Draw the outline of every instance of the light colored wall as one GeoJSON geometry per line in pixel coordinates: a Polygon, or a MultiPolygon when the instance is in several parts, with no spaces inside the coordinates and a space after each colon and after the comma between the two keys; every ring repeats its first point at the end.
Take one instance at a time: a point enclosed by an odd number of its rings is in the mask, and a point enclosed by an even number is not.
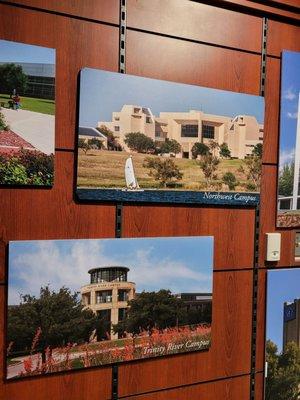
{"type": "Polygon", "coordinates": [[[146,116],[142,111],[138,113],[134,113],[134,107],[142,109],[142,107],[129,105],[124,105],[119,113],[113,113],[113,117],[118,116],[120,120],[115,123],[109,122],[100,122],[99,125],[104,124],[115,133],[124,149],[129,150],[124,142],[125,135],[129,132],[141,132],[155,140],[160,141],[166,138],[174,139],[180,143],[182,147],[182,152],[188,152],[191,158],[191,150],[195,142],[202,142],[209,145],[210,139],[203,138],[202,131],[202,123],[215,126],[215,136],[214,140],[220,145],[224,142],[228,144],[232,157],[243,159],[251,153],[251,148],[245,145],[255,145],[260,142],[264,132],[259,131],[263,126],[258,123],[255,117],[251,116],[239,116],[233,119],[225,116],[221,116],[210,114],[205,114],[201,111],[195,110],[191,110],[188,112],[162,112],[150,124],[146,123],[146,116]],[[181,126],[184,124],[198,124],[198,137],[194,138],[189,138],[181,137],[181,126]],[[115,124],[119,123],[120,129],[119,135],[113,129],[115,124]],[[155,130],[160,131],[160,137],[155,137],[155,130]],[[232,125],[234,130],[229,130],[232,125]],[[135,115],[139,117],[135,119],[135,115]]]}
{"type": "MultiPolygon", "coordinates": [[[[111,324],[113,325],[118,323],[118,310],[121,308],[128,308],[128,302],[126,301],[118,301],[118,290],[128,290],[128,301],[132,300],[135,294],[135,283],[131,282],[103,282],[101,283],[90,284],[82,287],[81,290],[82,301],[85,307],[91,309],[95,313],[101,310],[111,310],[111,324]],[[96,303],[96,292],[101,291],[105,291],[110,289],[112,292],[112,301],[108,303],[96,303]],[[85,295],[90,294],[91,298],[90,304],[86,304],[85,299],[85,295]]],[[[117,339],[118,335],[111,331],[111,339],[117,339]]]]}

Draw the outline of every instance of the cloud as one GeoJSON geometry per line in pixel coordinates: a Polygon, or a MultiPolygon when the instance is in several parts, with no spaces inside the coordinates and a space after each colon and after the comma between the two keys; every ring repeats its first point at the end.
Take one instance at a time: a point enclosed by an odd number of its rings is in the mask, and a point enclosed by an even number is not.
{"type": "Polygon", "coordinates": [[[291,164],[295,159],[295,149],[291,149],[293,150],[285,150],[280,152],[279,163],[280,163],[279,168],[281,169],[287,164],[291,164]]]}
{"type": "Polygon", "coordinates": [[[291,101],[295,99],[296,99],[297,95],[296,96],[296,91],[294,90],[290,87],[289,89],[288,87],[288,89],[284,91],[283,96],[284,99],[291,101]]]}
{"type": "Polygon", "coordinates": [[[298,115],[298,113],[297,112],[291,113],[293,112],[287,112],[287,117],[293,119],[297,119],[298,115]]]}
{"type": "Polygon", "coordinates": [[[116,245],[115,254],[111,256],[105,249],[105,241],[97,240],[72,240],[68,241],[35,241],[28,249],[28,245],[22,252],[15,253],[16,257],[11,257],[9,276],[9,304],[18,304],[20,300],[20,295],[29,293],[38,296],[41,286],[50,285],[51,290],[57,290],[63,286],[69,287],[73,291],[79,291],[81,286],[89,283],[88,269],[108,265],[123,265],[129,267],[128,280],[135,282],[137,291],[148,290],[170,289],[173,293],[186,292],[210,292],[212,288],[212,275],[207,267],[203,266],[199,260],[199,269],[193,268],[185,263],[174,258],[168,253],[164,255],[158,254],[154,245],[149,247],[145,250],[137,246],[129,252],[119,253],[116,245]]]}

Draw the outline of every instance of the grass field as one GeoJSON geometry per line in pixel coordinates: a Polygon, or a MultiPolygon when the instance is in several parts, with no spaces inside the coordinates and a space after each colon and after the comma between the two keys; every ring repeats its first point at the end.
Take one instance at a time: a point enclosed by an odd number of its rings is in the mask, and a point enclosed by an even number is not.
{"type": "MultiPolygon", "coordinates": [[[[21,98],[21,109],[27,110],[30,111],[53,115],[55,114],[55,102],[54,100],[42,99],[20,96],[21,98]]],[[[0,94],[0,102],[4,102],[6,107],[9,100],[10,96],[5,94],[0,94]]]]}
{"type": "MultiPolygon", "coordinates": [[[[128,156],[127,152],[116,152],[104,150],[91,150],[85,155],[83,151],[79,148],[78,165],[78,177],[77,186],[83,188],[94,188],[98,187],[109,188],[125,188],[124,168],[125,161],[128,156]]],[[[173,160],[183,174],[183,179],[179,181],[176,189],[189,190],[206,190],[204,176],[196,160],[174,158],[173,160]]],[[[141,188],[158,188],[160,184],[148,175],[149,170],[143,167],[143,162],[145,157],[157,157],[143,154],[134,153],[133,159],[135,174],[141,188]]],[[[218,166],[216,183],[218,180],[221,186],[221,181],[222,175],[226,172],[233,172],[240,183],[236,188],[236,191],[246,191],[243,185],[246,181],[246,177],[243,173],[237,172],[242,163],[242,160],[222,160],[218,166]]],[[[220,190],[228,191],[228,187],[224,184],[220,190]]]]}

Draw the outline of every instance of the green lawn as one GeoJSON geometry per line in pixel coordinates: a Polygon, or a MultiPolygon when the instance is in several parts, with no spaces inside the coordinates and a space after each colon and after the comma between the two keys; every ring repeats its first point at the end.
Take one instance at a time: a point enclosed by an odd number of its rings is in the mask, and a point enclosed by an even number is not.
{"type": "MultiPolygon", "coordinates": [[[[85,155],[79,148],[78,167],[78,187],[84,188],[95,188],[99,187],[108,188],[122,188],[126,186],[125,182],[124,171],[125,161],[129,154],[124,151],[120,152],[116,152],[104,150],[90,150],[85,155]]],[[[180,190],[206,190],[204,175],[199,166],[197,160],[175,158],[174,161],[183,174],[182,180],[178,181],[176,189],[180,190]]],[[[242,164],[242,160],[234,159],[236,160],[221,160],[216,173],[215,181],[220,183],[221,187],[219,190],[228,191],[228,187],[222,184],[222,175],[227,172],[232,172],[236,177],[239,183],[235,191],[246,191],[244,185],[247,181],[246,176],[238,170],[242,164]]],[[[143,166],[145,157],[154,157],[156,156],[134,153],[133,159],[136,176],[141,188],[159,188],[159,182],[155,181],[149,174],[149,170],[143,166]]]]}
{"type": "MultiPolygon", "coordinates": [[[[42,99],[20,96],[21,98],[21,109],[47,114],[54,115],[55,113],[55,102],[54,100],[42,99]]],[[[5,94],[0,94],[0,102],[5,102],[6,107],[10,97],[10,96],[5,94]]]]}

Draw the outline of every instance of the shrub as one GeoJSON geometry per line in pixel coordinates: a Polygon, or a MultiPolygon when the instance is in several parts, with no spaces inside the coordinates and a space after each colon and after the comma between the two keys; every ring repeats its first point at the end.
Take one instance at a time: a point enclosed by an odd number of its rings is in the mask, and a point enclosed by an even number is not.
{"type": "Polygon", "coordinates": [[[155,180],[160,182],[160,186],[166,187],[173,182],[177,180],[181,180],[183,176],[182,172],[179,169],[172,159],[160,160],[157,156],[156,158],[146,157],[143,166],[150,170],[148,174],[154,178],[155,180]]]}
{"type": "Polygon", "coordinates": [[[231,172],[227,172],[223,175],[222,179],[224,183],[228,186],[229,190],[230,190],[234,191],[236,186],[238,185],[238,181],[236,179],[235,175],[231,172]]]}
{"type": "Polygon", "coordinates": [[[193,158],[197,158],[197,156],[203,156],[209,154],[210,149],[209,148],[206,144],[198,142],[194,144],[191,151],[192,151],[192,154],[193,158]]]}
{"type": "Polygon", "coordinates": [[[0,156],[0,184],[19,184],[42,185],[50,185],[53,183],[54,165],[54,158],[53,154],[47,155],[38,151],[30,151],[21,149],[19,153],[16,153],[13,157],[8,155],[4,156],[0,156]]]}
{"type": "Polygon", "coordinates": [[[155,151],[155,146],[154,142],[151,138],[140,132],[130,132],[132,133],[127,133],[125,136],[125,142],[130,149],[137,152],[142,153],[148,153],[154,151],[155,151]]]}

